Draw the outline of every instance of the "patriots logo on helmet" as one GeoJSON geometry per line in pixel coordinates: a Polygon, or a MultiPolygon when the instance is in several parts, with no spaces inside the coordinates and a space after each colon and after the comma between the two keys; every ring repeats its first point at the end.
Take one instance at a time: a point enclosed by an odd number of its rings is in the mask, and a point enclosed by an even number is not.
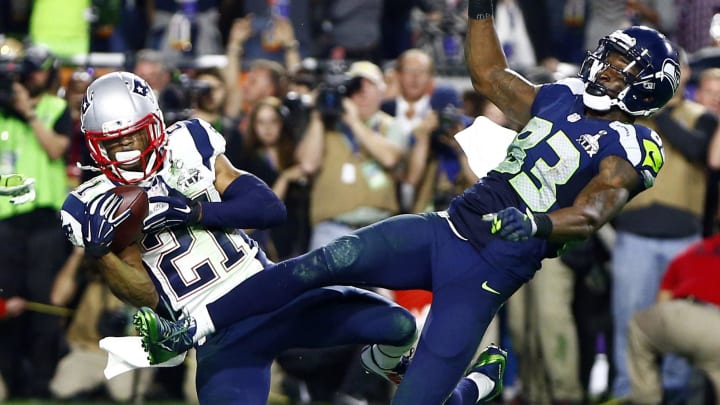
{"type": "Polygon", "coordinates": [[[148,96],[150,92],[150,86],[145,83],[141,81],[136,79],[135,81],[134,79],[133,87],[132,91],[137,94],[144,96],[148,96]]]}
{"type": "Polygon", "coordinates": [[[84,115],[90,106],[90,99],[92,98],[92,94],[86,94],[83,98],[81,105],[81,115],[84,115]]]}

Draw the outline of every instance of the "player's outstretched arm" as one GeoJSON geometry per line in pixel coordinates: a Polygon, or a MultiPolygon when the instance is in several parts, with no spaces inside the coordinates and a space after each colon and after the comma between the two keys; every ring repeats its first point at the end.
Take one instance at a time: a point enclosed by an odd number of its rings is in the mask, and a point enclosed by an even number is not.
{"type": "Polygon", "coordinates": [[[494,213],[484,215],[483,219],[491,222],[491,232],[501,238],[516,241],[536,237],[560,242],[587,238],[616,215],[629,199],[632,190],[639,186],[639,176],[633,167],[625,160],[616,156],[609,156],[601,161],[599,172],[580,193],[572,206],[560,209],[547,214],[543,213],[522,212],[515,207],[509,207],[494,213]]]}
{"type": "Polygon", "coordinates": [[[552,212],[548,216],[552,222],[552,231],[550,238],[554,240],[566,240],[587,238],[616,215],[628,201],[632,191],[639,187],[640,179],[636,171],[628,161],[617,156],[607,156],[600,164],[599,172],[580,193],[572,206],[552,212]]]}
{"type": "Polygon", "coordinates": [[[537,87],[509,68],[494,27],[493,11],[494,5],[494,0],[470,0],[468,10],[468,28],[466,37],[465,50],[466,62],[474,89],[488,98],[499,108],[515,123],[524,126],[530,117],[530,108],[537,92],[537,87]]]}

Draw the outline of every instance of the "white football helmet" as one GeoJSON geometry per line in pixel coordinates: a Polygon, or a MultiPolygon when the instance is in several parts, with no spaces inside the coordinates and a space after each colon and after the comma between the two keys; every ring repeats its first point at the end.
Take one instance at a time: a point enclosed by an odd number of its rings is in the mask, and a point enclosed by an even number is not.
{"type": "Polygon", "coordinates": [[[127,72],[111,72],[97,79],[88,86],[81,108],[81,128],[85,135],[91,156],[102,172],[113,181],[125,184],[139,183],[156,173],[162,166],[166,153],[166,136],[163,116],[154,93],[146,81],[134,74],[127,72]],[[112,160],[108,155],[104,142],[135,133],[143,129],[147,129],[148,141],[144,150],[119,153],[112,160]],[[124,170],[119,166],[137,161],[141,161],[142,171],[132,171],[124,170]]]}

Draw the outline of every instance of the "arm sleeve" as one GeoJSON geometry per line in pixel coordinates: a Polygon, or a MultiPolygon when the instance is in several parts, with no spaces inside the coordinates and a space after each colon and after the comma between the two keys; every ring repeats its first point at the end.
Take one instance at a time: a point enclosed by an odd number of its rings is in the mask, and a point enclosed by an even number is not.
{"type": "Polygon", "coordinates": [[[251,174],[247,173],[238,177],[225,189],[221,202],[200,202],[202,213],[199,223],[209,227],[247,229],[263,229],[278,225],[285,221],[287,214],[285,205],[262,180],[251,174]]]}

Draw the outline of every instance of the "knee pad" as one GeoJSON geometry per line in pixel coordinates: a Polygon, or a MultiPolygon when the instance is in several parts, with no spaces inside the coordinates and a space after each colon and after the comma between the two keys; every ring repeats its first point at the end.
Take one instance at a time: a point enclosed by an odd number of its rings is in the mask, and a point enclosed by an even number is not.
{"type": "Polygon", "coordinates": [[[401,343],[415,342],[418,338],[419,332],[417,328],[417,323],[415,317],[407,310],[401,307],[397,307],[396,310],[395,320],[397,333],[403,336],[401,343]]]}
{"type": "Polygon", "coordinates": [[[337,239],[320,249],[322,255],[325,260],[327,267],[331,272],[338,271],[352,266],[357,262],[363,247],[363,243],[357,235],[347,235],[337,239]]]}

